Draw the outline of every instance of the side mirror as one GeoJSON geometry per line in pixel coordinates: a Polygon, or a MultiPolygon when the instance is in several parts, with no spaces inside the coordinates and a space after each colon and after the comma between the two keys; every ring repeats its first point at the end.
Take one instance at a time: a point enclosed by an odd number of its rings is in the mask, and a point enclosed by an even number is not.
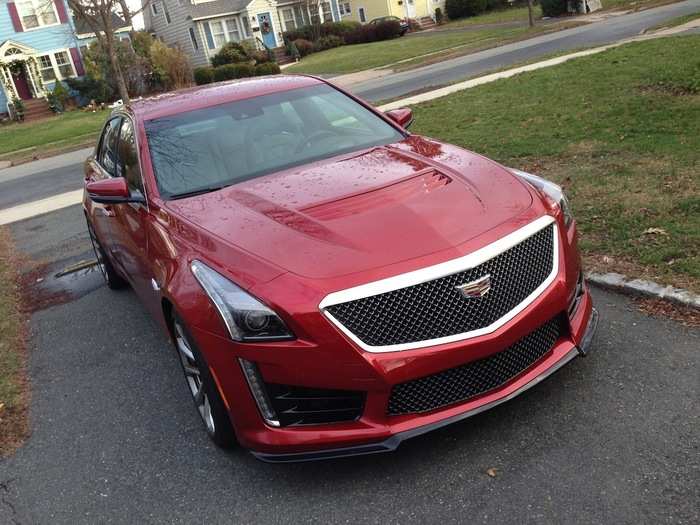
{"type": "Polygon", "coordinates": [[[86,185],[86,189],[91,200],[96,203],[105,204],[136,203],[145,203],[144,197],[140,195],[132,195],[124,178],[120,177],[116,177],[90,182],[86,185]]]}
{"type": "Polygon", "coordinates": [[[413,121],[413,116],[411,108],[400,108],[392,110],[386,112],[385,115],[392,120],[402,127],[407,128],[411,125],[413,121]]]}

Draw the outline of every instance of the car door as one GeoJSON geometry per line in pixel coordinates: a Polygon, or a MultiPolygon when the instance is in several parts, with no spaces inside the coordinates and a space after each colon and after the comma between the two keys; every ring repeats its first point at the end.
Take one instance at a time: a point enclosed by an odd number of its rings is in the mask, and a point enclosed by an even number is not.
{"type": "MultiPolygon", "coordinates": [[[[147,224],[149,212],[147,202],[124,203],[114,206],[114,257],[127,276],[134,290],[144,302],[149,303],[153,296],[151,285],[152,272],[148,257],[148,247],[147,224]]],[[[137,195],[145,197],[145,193],[135,135],[134,124],[128,116],[123,118],[117,143],[117,156],[116,175],[125,178],[132,196],[137,195]]]]}
{"type": "MultiPolygon", "coordinates": [[[[85,184],[95,181],[116,176],[117,158],[117,143],[122,117],[113,117],[105,125],[95,154],[86,161],[85,172],[85,184]]],[[[96,203],[88,200],[87,211],[90,222],[104,250],[112,257],[114,247],[113,238],[114,206],[96,203]]]]}

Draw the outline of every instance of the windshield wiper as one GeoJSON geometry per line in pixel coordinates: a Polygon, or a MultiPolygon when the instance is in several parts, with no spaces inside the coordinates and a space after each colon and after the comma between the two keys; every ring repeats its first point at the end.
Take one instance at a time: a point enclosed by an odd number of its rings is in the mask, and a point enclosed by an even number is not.
{"type": "Polygon", "coordinates": [[[170,195],[169,197],[171,200],[175,200],[190,197],[212,192],[219,190],[228,186],[226,185],[222,185],[218,186],[214,186],[202,188],[186,192],[178,193],[170,195]]]}

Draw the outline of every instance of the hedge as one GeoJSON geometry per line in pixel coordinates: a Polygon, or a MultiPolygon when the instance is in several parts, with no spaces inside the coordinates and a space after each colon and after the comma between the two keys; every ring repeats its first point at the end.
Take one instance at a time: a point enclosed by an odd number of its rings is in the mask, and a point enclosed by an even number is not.
{"type": "Polygon", "coordinates": [[[283,37],[285,41],[295,41],[299,39],[314,41],[321,37],[324,37],[332,35],[342,37],[346,34],[355,30],[362,25],[358,22],[350,21],[342,21],[340,22],[326,22],[319,25],[306,25],[284,33],[283,37]]]}
{"type": "Polygon", "coordinates": [[[345,43],[349,44],[368,43],[368,42],[381,41],[399,37],[401,32],[400,22],[393,20],[372,24],[362,25],[353,31],[344,35],[345,43]]]}
{"type": "Polygon", "coordinates": [[[257,76],[280,74],[280,70],[279,65],[274,62],[264,62],[256,65],[255,66],[249,63],[231,64],[227,64],[216,67],[199,67],[194,70],[194,80],[197,85],[204,85],[209,83],[236,79],[257,76]]]}
{"type": "Polygon", "coordinates": [[[543,16],[554,17],[562,15],[567,13],[568,4],[567,0],[541,0],[541,5],[543,16]]]}
{"type": "Polygon", "coordinates": [[[216,82],[254,76],[255,74],[255,66],[249,64],[243,63],[241,64],[228,64],[217,67],[213,69],[213,77],[216,82]]]}
{"type": "Polygon", "coordinates": [[[258,76],[269,75],[280,74],[281,70],[278,64],[273,62],[263,62],[265,63],[260,63],[255,66],[255,75],[258,76]]]}

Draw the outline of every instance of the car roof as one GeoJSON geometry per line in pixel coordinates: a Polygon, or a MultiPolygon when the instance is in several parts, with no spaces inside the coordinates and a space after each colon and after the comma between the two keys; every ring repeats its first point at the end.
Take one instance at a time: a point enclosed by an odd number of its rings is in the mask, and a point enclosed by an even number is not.
{"type": "Polygon", "coordinates": [[[130,102],[127,107],[118,108],[115,112],[126,111],[139,120],[149,120],[244,99],[279,92],[322,84],[322,80],[310,76],[296,75],[276,75],[263,77],[241,79],[188,88],[156,95],[130,102]]]}

